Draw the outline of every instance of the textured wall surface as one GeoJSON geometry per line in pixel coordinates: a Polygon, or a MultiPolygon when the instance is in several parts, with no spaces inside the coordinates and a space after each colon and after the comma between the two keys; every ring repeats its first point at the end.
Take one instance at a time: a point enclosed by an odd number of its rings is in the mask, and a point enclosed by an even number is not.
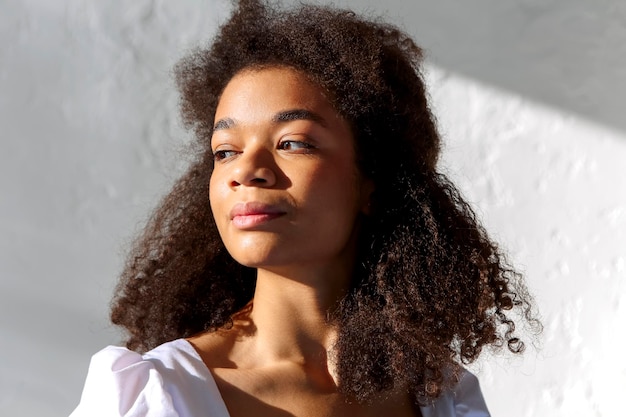
{"type": "MultiPolygon", "coordinates": [[[[387,15],[414,35],[428,50],[427,74],[432,100],[446,144],[442,166],[474,205],[489,230],[504,244],[513,263],[525,273],[545,325],[544,335],[522,358],[486,354],[475,367],[493,416],[623,416],[620,400],[626,392],[626,364],[621,353],[626,342],[626,113],[626,3],[620,0],[536,0],[412,1],[389,0],[383,8],[372,1],[354,0],[340,4],[387,15]]],[[[66,416],[78,401],[90,355],[119,338],[106,322],[108,302],[129,240],[181,168],[181,153],[188,134],[180,129],[170,68],[186,50],[208,39],[230,8],[225,2],[145,0],[100,2],[79,0],[3,0],[0,9],[0,415],[66,416]]]]}

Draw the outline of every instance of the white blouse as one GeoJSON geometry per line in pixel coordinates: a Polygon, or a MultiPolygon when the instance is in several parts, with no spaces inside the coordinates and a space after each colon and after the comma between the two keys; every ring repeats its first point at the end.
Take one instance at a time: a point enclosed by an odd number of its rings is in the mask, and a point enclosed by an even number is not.
{"type": "MultiPolygon", "coordinates": [[[[121,347],[109,346],[93,356],[90,365],[80,403],[69,417],[229,417],[228,411],[210,371],[190,343],[184,339],[178,339],[159,346],[143,355],[121,347]]],[[[432,406],[420,407],[423,417],[490,417],[487,409],[476,377],[467,371],[453,391],[444,393],[432,406]]]]}

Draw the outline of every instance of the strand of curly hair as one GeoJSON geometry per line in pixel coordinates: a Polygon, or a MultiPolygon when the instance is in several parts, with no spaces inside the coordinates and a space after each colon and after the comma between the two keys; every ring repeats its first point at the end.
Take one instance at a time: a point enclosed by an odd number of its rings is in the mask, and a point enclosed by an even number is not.
{"type": "Polygon", "coordinates": [[[423,55],[419,47],[401,30],[382,22],[365,20],[348,11],[305,5],[285,12],[256,0],[240,1],[209,47],[194,51],[176,66],[184,122],[196,135],[196,159],[161,202],[131,250],[112,304],[111,320],[128,331],[127,347],[142,352],[170,340],[230,326],[234,315],[253,299],[256,272],[233,261],[220,240],[208,203],[207,187],[214,163],[210,145],[215,110],[221,92],[233,75],[245,68],[284,66],[301,71],[326,91],[337,110],[351,125],[355,138],[359,169],[375,183],[371,213],[365,220],[359,236],[359,247],[352,287],[329,317],[339,325],[340,333],[334,351],[337,361],[340,391],[362,403],[395,386],[409,386],[417,404],[428,402],[453,383],[461,365],[473,362],[485,346],[507,346],[511,352],[522,352],[525,345],[515,334],[515,320],[538,325],[531,312],[531,300],[518,273],[511,268],[452,183],[436,170],[440,141],[428,104],[419,66],[423,55]]]}

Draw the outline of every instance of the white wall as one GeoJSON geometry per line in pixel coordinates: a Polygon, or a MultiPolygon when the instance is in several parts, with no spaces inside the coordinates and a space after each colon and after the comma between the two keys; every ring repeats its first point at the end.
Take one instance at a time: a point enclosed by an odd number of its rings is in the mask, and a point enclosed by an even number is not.
{"type": "MultiPolygon", "coordinates": [[[[476,368],[494,416],[623,416],[619,401],[626,391],[626,364],[620,355],[626,342],[626,180],[626,119],[623,115],[626,90],[626,4],[620,0],[589,2],[581,0],[536,0],[412,1],[409,8],[399,0],[386,2],[384,8],[373,1],[357,0],[340,3],[385,14],[411,32],[429,50],[428,77],[434,106],[446,144],[443,166],[477,208],[489,230],[508,248],[512,261],[525,272],[546,326],[539,350],[529,349],[523,360],[507,356],[485,357],[476,368]]],[[[90,354],[119,338],[106,322],[107,306],[128,240],[180,168],[177,154],[188,135],[178,126],[176,95],[169,70],[185,50],[210,37],[217,22],[229,14],[226,2],[164,1],[4,0],[0,10],[0,415],[66,416],[77,403],[90,354]]]]}

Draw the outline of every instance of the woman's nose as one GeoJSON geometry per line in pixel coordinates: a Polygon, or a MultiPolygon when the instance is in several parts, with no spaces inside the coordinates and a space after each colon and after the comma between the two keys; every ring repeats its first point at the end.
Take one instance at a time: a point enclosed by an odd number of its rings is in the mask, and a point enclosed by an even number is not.
{"type": "Polygon", "coordinates": [[[264,187],[271,187],[275,185],[276,181],[276,169],[274,160],[270,150],[262,148],[260,149],[252,149],[244,150],[236,160],[232,178],[230,182],[231,187],[245,186],[264,187]]]}

